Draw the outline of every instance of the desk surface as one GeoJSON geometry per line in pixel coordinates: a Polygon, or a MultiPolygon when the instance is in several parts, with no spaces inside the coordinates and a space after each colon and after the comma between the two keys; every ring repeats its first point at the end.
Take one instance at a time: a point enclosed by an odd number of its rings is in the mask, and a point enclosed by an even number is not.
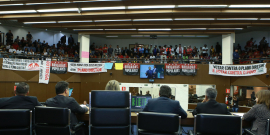
{"type": "MultiPolygon", "coordinates": [[[[185,126],[192,127],[194,126],[194,118],[192,114],[193,113],[187,112],[187,116],[188,115],[186,119],[181,119],[181,126],[185,126]]],[[[88,112],[84,114],[77,114],[77,116],[78,120],[83,121],[89,121],[89,112],[88,112]]],[[[131,112],[131,123],[133,124],[137,124],[137,114],[135,112],[131,112]]],[[[251,127],[251,122],[245,121],[243,120],[242,126],[245,127],[251,127]]]]}

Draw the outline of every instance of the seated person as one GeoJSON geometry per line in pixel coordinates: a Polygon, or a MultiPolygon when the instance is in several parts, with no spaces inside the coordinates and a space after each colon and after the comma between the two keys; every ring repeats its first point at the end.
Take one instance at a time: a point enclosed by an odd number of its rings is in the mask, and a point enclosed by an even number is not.
{"type": "Polygon", "coordinates": [[[256,100],[257,104],[252,107],[247,113],[243,115],[243,119],[247,121],[253,121],[253,122],[251,130],[253,132],[257,135],[266,135],[266,129],[267,119],[269,119],[270,117],[270,91],[268,90],[262,90],[256,93],[256,100]]]}
{"type": "Polygon", "coordinates": [[[106,90],[119,91],[120,91],[120,89],[119,82],[116,80],[111,80],[106,84],[105,89],[106,90]]]}
{"type": "Polygon", "coordinates": [[[82,113],[80,114],[86,113],[89,109],[86,107],[81,107],[75,99],[71,97],[69,97],[69,83],[64,81],[61,81],[57,83],[55,87],[56,93],[57,94],[55,97],[47,99],[47,100],[45,103],[46,106],[53,107],[69,108],[71,111],[70,119],[71,121],[71,130],[75,131],[75,127],[78,123],[78,121],[76,117],[75,113],[82,113]]]}
{"type": "Polygon", "coordinates": [[[208,88],[207,90],[206,88],[206,92],[205,99],[201,102],[203,103],[198,103],[197,106],[192,113],[194,115],[201,114],[199,113],[214,114],[222,114],[231,115],[231,114],[227,108],[227,106],[226,105],[222,103],[218,103],[216,100],[217,94],[217,90],[213,88],[208,88]]]}
{"type": "Polygon", "coordinates": [[[147,104],[143,110],[145,112],[149,112],[166,113],[171,113],[178,114],[183,119],[187,118],[187,114],[182,108],[180,105],[179,101],[175,101],[170,99],[171,97],[171,88],[169,86],[165,85],[164,85],[160,87],[160,89],[159,93],[160,97],[155,99],[149,99],[147,104]]]}

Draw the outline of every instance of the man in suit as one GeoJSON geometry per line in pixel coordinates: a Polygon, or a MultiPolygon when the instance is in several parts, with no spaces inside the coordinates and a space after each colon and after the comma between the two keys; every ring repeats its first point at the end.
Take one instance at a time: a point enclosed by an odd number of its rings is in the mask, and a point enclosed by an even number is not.
{"type": "Polygon", "coordinates": [[[171,88],[169,86],[165,85],[161,86],[160,89],[159,93],[160,97],[158,98],[153,99],[149,99],[147,104],[143,110],[145,112],[149,112],[166,113],[171,113],[178,114],[183,119],[187,118],[187,114],[182,108],[180,105],[179,101],[175,101],[170,99],[171,97],[171,88]]]}
{"type": "Polygon", "coordinates": [[[150,92],[148,91],[147,91],[145,96],[151,96],[150,92]]]}
{"type": "MultiPolygon", "coordinates": [[[[71,111],[70,119],[71,121],[71,128],[74,132],[75,128],[74,128],[78,123],[78,121],[76,117],[75,113],[82,113],[80,114],[86,113],[89,109],[86,107],[81,107],[75,99],[71,97],[69,97],[69,83],[64,81],[61,81],[57,83],[55,87],[56,93],[57,94],[55,97],[51,98],[48,99],[45,103],[46,106],[52,107],[56,107],[69,108],[71,111]]],[[[78,133],[76,132],[76,134],[80,134],[78,133]]],[[[81,134],[83,134],[82,132],[81,134]]]]}
{"type": "Polygon", "coordinates": [[[220,114],[231,115],[231,114],[227,108],[227,106],[226,105],[222,103],[218,103],[216,100],[217,94],[217,90],[213,88],[208,88],[207,90],[206,88],[206,93],[205,98],[202,103],[198,103],[196,108],[195,109],[192,113],[194,115],[201,114],[199,113],[214,114],[220,114]]]}
{"type": "Polygon", "coordinates": [[[150,70],[147,70],[145,74],[146,74],[147,78],[153,78],[154,72],[153,74],[153,69],[152,71],[150,66],[149,69],[150,70]]]}

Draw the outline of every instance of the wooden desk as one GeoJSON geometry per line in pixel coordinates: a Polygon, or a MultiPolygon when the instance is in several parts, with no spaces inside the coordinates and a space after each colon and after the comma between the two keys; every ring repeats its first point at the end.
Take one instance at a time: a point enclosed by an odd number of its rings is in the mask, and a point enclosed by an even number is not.
{"type": "MultiPolygon", "coordinates": [[[[192,127],[194,126],[194,118],[192,114],[193,113],[187,112],[188,115],[186,119],[181,119],[181,126],[192,127]]],[[[77,114],[77,116],[78,120],[83,121],[89,121],[89,112],[88,112],[84,114],[77,114]]],[[[131,124],[137,124],[137,114],[133,112],[131,112],[131,124]]],[[[251,122],[245,121],[243,119],[242,127],[245,128],[243,127],[247,128],[245,127],[251,127],[251,122]]]]}

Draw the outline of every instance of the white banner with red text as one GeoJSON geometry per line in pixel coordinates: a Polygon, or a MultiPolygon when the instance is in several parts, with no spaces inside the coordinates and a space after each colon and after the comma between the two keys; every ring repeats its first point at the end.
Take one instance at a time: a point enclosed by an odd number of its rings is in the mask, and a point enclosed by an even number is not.
{"type": "Polygon", "coordinates": [[[14,70],[29,71],[38,71],[40,68],[40,62],[42,61],[38,60],[24,59],[5,58],[3,58],[2,69],[14,70]]]}
{"type": "Polygon", "coordinates": [[[47,83],[49,83],[50,71],[51,61],[47,61],[43,60],[45,61],[41,61],[39,73],[39,83],[49,84],[47,83]]]}
{"type": "Polygon", "coordinates": [[[79,73],[94,73],[107,72],[107,69],[105,67],[105,63],[80,63],[68,62],[68,72],[79,73]]]}
{"type": "Polygon", "coordinates": [[[266,63],[259,63],[261,64],[244,65],[225,65],[209,64],[209,74],[213,75],[230,76],[249,76],[265,74],[267,72],[266,63]]]}

